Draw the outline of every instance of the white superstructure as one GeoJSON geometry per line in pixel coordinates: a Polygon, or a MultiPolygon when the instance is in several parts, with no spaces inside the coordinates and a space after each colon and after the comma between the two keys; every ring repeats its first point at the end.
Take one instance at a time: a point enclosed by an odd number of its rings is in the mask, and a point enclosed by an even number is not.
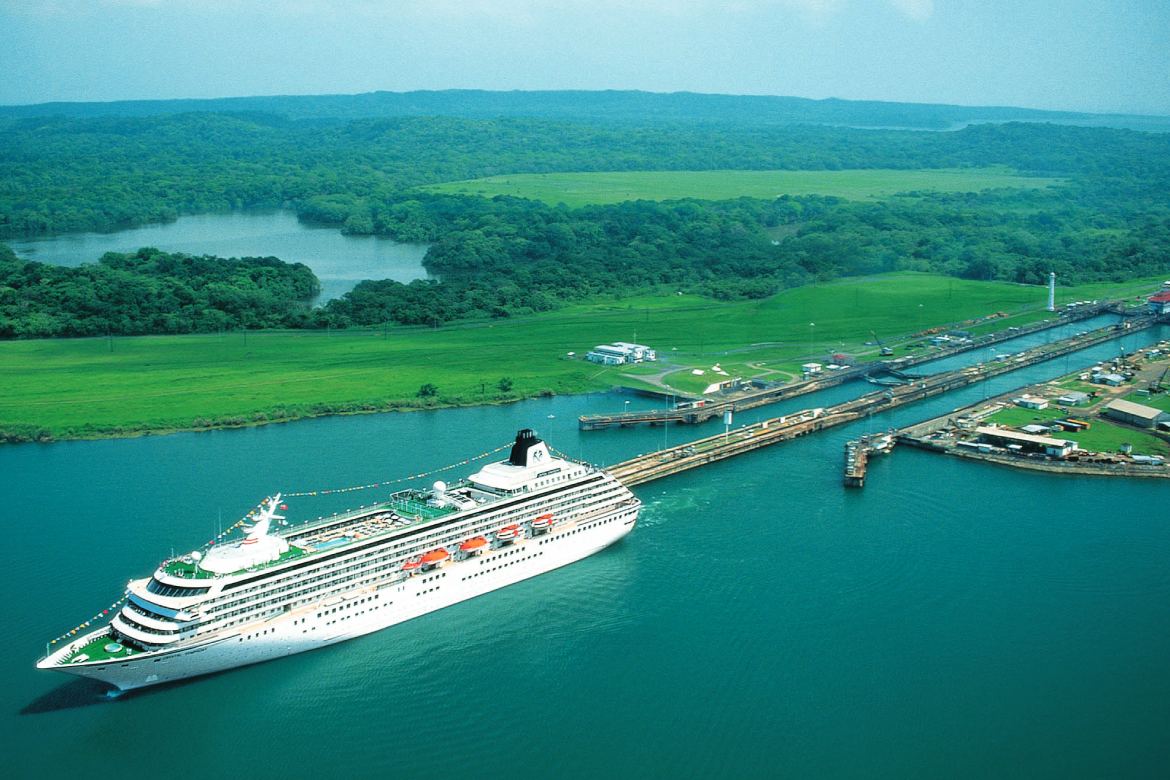
{"type": "Polygon", "coordinates": [[[601,469],[553,456],[545,444],[528,429],[519,432],[508,460],[487,465],[467,479],[449,486],[438,481],[430,491],[409,490],[393,494],[385,503],[274,531],[280,495],[268,500],[245,539],[166,561],[151,577],[129,582],[127,601],[108,625],[70,641],[39,661],[38,667],[98,679],[124,690],[185,678],[300,652],[369,633],[576,561],[608,546],[632,530],[642,503],[624,486],[601,469]]]}

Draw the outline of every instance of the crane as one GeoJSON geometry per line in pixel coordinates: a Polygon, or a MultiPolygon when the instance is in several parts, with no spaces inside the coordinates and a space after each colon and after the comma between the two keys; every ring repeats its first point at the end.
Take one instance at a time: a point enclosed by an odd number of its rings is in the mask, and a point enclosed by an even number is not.
{"type": "Polygon", "coordinates": [[[880,356],[891,356],[895,353],[892,348],[885,345],[883,343],[877,335],[875,331],[871,330],[871,335],[873,336],[875,343],[880,347],[880,356]]]}
{"type": "Polygon", "coordinates": [[[1168,367],[1156,382],[1151,383],[1149,387],[1149,392],[1154,393],[1160,393],[1169,389],[1167,383],[1167,378],[1170,373],[1170,367],[1168,367]]]}

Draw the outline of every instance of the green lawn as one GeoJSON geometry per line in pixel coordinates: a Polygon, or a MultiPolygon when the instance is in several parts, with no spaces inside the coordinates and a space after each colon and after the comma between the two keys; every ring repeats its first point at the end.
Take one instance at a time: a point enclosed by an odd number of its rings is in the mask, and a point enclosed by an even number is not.
{"type": "Polygon", "coordinates": [[[1124,397],[1129,401],[1165,411],[1170,413],[1170,392],[1163,392],[1161,393],[1132,393],[1124,397]]]}
{"type": "Polygon", "coordinates": [[[1043,424],[1051,420],[1067,417],[1090,420],[1091,426],[1088,430],[1051,434],[1054,438],[1074,440],[1083,449],[1094,452],[1117,453],[1123,443],[1132,444],[1134,454],[1162,455],[1170,457],[1170,445],[1153,434],[1118,425],[1097,417],[1087,418],[1071,408],[1067,415],[1053,407],[1043,410],[1035,410],[1016,407],[1008,407],[986,418],[986,423],[995,423],[1006,426],[1018,427],[1032,423],[1043,424]]]}
{"type": "Polygon", "coordinates": [[[574,207],[590,204],[605,204],[631,200],[665,200],[689,198],[724,200],[743,196],[770,199],[783,195],[821,194],[857,200],[889,197],[895,193],[924,190],[951,192],[971,192],[1003,187],[1038,188],[1060,183],[1061,179],[1019,176],[1009,168],[997,166],[980,168],[897,170],[893,169],[804,170],[639,171],[527,174],[513,174],[431,185],[422,189],[432,192],[492,196],[507,195],[538,200],[554,205],[561,203],[574,207]]]}
{"type": "MultiPolygon", "coordinates": [[[[975,282],[924,274],[900,273],[793,289],[760,301],[722,303],[696,297],[668,295],[580,305],[533,317],[430,328],[320,332],[276,331],[206,335],[12,341],[0,342],[0,373],[5,379],[0,401],[0,437],[83,437],[243,424],[323,414],[502,400],[545,393],[576,393],[630,383],[627,372],[642,377],[674,370],[687,378],[691,367],[709,368],[717,361],[731,376],[785,378],[770,371],[792,371],[810,357],[821,360],[831,351],[864,352],[872,330],[891,343],[903,334],[1000,310],[1028,315],[1044,303],[1043,289],[1009,284],[975,282]],[[663,363],[641,367],[602,367],[580,359],[594,344],[615,340],[637,341],[657,347],[663,363]],[[415,395],[425,382],[438,386],[438,397],[425,402],[415,395]],[[495,385],[507,375],[515,388],[503,397],[495,385]]],[[[1084,297],[1073,289],[1061,291],[1064,299],[1084,297]]],[[[679,389],[694,390],[689,380],[679,389]]]]}

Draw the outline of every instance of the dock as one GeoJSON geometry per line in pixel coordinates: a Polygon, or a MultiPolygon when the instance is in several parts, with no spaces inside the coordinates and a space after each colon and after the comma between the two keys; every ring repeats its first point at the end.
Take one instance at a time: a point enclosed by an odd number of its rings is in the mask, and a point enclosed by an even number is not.
{"type": "MultiPolygon", "coordinates": [[[[732,398],[690,401],[679,404],[673,408],[586,415],[579,416],[579,429],[585,431],[600,430],[615,426],[658,425],[673,423],[698,424],[723,415],[725,411],[740,412],[764,406],[864,378],[885,386],[915,381],[918,377],[906,373],[907,369],[928,362],[952,356],[1115,310],[1116,303],[1102,303],[1056,319],[1007,329],[975,338],[969,341],[917,355],[859,365],[779,386],[751,391],[732,398]],[[873,379],[873,375],[884,373],[898,377],[897,383],[873,379]]],[[[1140,317],[1129,322],[1133,328],[1140,317]]]]}
{"type": "Polygon", "coordinates": [[[860,441],[848,441],[845,446],[845,457],[844,486],[849,487],[864,487],[868,461],[868,448],[860,441]]]}
{"type": "Polygon", "coordinates": [[[740,428],[643,455],[610,466],[607,470],[627,486],[634,486],[786,441],[986,380],[992,377],[1049,360],[1152,326],[1159,321],[1156,317],[1146,315],[1045,345],[1017,354],[1011,360],[982,363],[962,369],[929,376],[899,387],[879,390],[831,407],[810,409],[744,426],[740,428]]]}

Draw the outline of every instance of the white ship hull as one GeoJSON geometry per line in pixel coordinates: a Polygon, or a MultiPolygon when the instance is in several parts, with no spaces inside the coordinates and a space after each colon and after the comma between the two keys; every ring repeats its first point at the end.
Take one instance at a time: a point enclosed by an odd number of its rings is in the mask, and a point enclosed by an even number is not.
{"type": "Polygon", "coordinates": [[[38,666],[102,681],[124,691],[188,678],[311,650],[373,632],[580,560],[609,546],[633,530],[641,504],[637,502],[619,504],[613,511],[578,525],[565,527],[463,560],[411,577],[365,588],[256,623],[170,649],[110,661],[62,663],[65,658],[106,629],[83,636],[44,659],[38,666]]]}

